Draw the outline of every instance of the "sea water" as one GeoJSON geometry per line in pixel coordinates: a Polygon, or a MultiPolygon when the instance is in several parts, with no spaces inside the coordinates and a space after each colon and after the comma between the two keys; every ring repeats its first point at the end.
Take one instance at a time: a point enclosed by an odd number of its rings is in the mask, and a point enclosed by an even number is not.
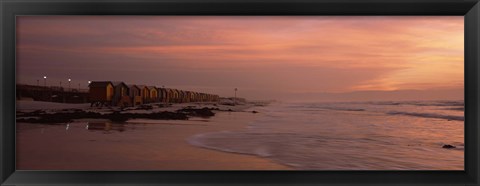
{"type": "Polygon", "coordinates": [[[401,102],[353,102],[331,103],[274,103],[264,107],[252,108],[264,115],[251,123],[243,130],[216,132],[196,135],[188,139],[190,143],[196,146],[228,152],[257,155],[300,170],[464,170],[464,101],[405,101],[401,102]],[[455,148],[442,148],[447,144],[455,146],[455,148]]]}

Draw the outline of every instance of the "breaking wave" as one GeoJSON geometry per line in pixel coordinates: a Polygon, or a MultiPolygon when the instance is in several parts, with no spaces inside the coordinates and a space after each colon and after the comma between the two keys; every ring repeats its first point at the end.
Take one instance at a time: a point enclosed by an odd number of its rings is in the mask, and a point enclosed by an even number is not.
{"type": "Polygon", "coordinates": [[[423,113],[405,112],[388,112],[388,114],[393,115],[403,115],[420,117],[429,118],[435,118],[451,120],[464,121],[464,116],[443,115],[439,114],[427,113],[423,113]]]}
{"type": "Polygon", "coordinates": [[[192,145],[204,148],[226,152],[253,155],[265,158],[301,170],[463,170],[464,162],[463,125],[464,117],[460,111],[447,109],[452,108],[459,109],[464,102],[446,101],[434,102],[383,102],[379,104],[373,103],[290,103],[262,107],[265,116],[250,123],[249,127],[242,130],[217,132],[195,135],[186,140],[192,145]],[[446,144],[450,144],[456,147],[451,149],[441,148],[446,144]]]}

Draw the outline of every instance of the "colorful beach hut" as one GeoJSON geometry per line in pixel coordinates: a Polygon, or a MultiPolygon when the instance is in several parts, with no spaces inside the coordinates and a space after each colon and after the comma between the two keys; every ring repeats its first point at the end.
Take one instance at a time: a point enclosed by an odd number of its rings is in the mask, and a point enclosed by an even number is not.
{"type": "Polygon", "coordinates": [[[141,92],[142,100],[143,104],[149,103],[150,99],[150,91],[148,87],[144,85],[136,85],[140,88],[141,92]]]}
{"type": "Polygon", "coordinates": [[[99,106],[110,105],[113,99],[114,91],[114,87],[111,81],[92,81],[89,85],[89,101],[90,99],[91,106],[95,105],[99,106]]]}
{"type": "Polygon", "coordinates": [[[149,100],[151,103],[158,102],[158,91],[156,87],[154,86],[148,86],[149,92],[149,100]]]}
{"type": "Polygon", "coordinates": [[[175,103],[179,103],[180,100],[178,99],[180,98],[179,95],[179,90],[175,89],[171,89],[171,96],[172,94],[171,98],[171,102],[175,103]]]}
{"type": "Polygon", "coordinates": [[[161,102],[165,103],[166,93],[165,88],[157,88],[158,97],[158,101],[161,102]]]}
{"type": "Polygon", "coordinates": [[[132,106],[140,105],[143,104],[142,96],[141,94],[141,90],[138,86],[134,85],[128,85],[129,89],[129,94],[128,94],[131,100],[132,106]]]}
{"type": "Polygon", "coordinates": [[[112,82],[112,84],[114,88],[114,92],[112,101],[112,105],[117,106],[124,107],[131,106],[131,101],[129,95],[128,97],[129,91],[129,89],[127,85],[123,82],[112,82]]]}

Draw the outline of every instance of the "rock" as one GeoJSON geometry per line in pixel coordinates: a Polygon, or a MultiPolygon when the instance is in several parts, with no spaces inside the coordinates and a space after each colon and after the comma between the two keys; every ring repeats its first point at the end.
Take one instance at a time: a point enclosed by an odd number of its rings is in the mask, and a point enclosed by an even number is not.
{"type": "MultiPolygon", "coordinates": [[[[53,123],[51,124],[60,123],[68,123],[73,121],[73,119],[91,118],[92,119],[108,119],[114,122],[123,123],[129,119],[136,118],[156,119],[177,120],[184,120],[188,119],[187,115],[183,113],[178,113],[165,111],[163,112],[144,114],[120,113],[118,110],[110,114],[102,114],[93,112],[77,111],[76,112],[58,113],[49,114],[37,112],[28,117],[37,117],[35,118],[27,118],[29,119],[22,118],[18,118],[16,122],[41,123],[53,123]]],[[[200,114],[208,115],[208,113],[201,112],[200,114]]]]}
{"type": "Polygon", "coordinates": [[[213,116],[216,114],[212,112],[210,108],[205,107],[200,109],[190,108],[186,107],[188,108],[183,108],[185,109],[178,110],[178,113],[183,113],[188,115],[191,116],[208,117],[213,116]]]}
{"type": "Polygon", "coordinates": [[[251,112],[253,113],[258,113],[258,112],[254,110],[254,111],[251,112]]]}
{"type": "Polygon", "coordinates": [[[153,106],[149,105],[142,105],[141,104],[140,109],[145,110],[152,110],[153,108],[153,106]]]}
{"type": "Polygon", "coordinates": [[[441,147],[443,148],[449,149],[456,148],[455,146],[447,144],[446,144],[441,147]]]}
{"type": "Polygon", "coordinates": [[[125,115],[123,115],[119,112],[113,112],[115,113],[110,114],[107,116],[109,120],[112,120],[110,121],[114,122],[122,123],[128,120],[129,118],[125,115]]]}

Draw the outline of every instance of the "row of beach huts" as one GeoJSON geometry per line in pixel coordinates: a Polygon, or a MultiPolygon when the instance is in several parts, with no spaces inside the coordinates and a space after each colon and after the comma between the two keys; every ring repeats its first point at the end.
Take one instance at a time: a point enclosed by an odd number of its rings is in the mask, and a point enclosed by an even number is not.
{"type": "Polygon", "coordinates": [[[137,85],[127,84],[123,82],[105,81],[92,81],[89,85],[89,98],[91,106],[95,105],[99,106],[104,105],[118,106],[122,107],[135,106],[150,103],[176,103],[199,102],[215,102],[219,100],[219,96],[218,95],[189,91],[153,86],[137,85]]]}

